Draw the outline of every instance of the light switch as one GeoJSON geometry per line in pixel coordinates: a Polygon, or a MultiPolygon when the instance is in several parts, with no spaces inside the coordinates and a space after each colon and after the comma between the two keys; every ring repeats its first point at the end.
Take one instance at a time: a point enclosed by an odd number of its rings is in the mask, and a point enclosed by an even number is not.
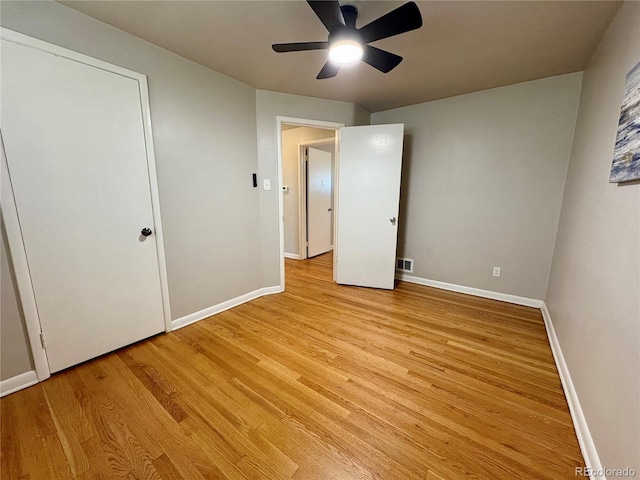
{"type": "Polygon", "coordinates": [[[263,179],[263,190],[266,191],[271,190],[271,188],[270,179],[263,179]]]}

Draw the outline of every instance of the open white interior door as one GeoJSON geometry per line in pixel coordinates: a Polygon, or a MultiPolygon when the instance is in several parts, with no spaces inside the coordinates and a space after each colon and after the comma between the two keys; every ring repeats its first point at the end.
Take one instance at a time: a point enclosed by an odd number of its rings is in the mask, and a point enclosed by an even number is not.
{"type": "Polygon", "coordinates": [[[332,241],[331,236],[332,208],[331,209],[332,182],[331,153],[314,148],[309,147],[307,161],[307,232],[308,248],[307,257],[311,257],[325,253],[331,250],[332,241]]]}
{"type": "Polygon", "coordinates": [[[395,261],[397,241],[399,202],[404,124],[340,128],[340,152],[338,170],[337,250],[335,251],[336,281],[342,284],[389,289],[393,289],[395,284],[395,261]]]}

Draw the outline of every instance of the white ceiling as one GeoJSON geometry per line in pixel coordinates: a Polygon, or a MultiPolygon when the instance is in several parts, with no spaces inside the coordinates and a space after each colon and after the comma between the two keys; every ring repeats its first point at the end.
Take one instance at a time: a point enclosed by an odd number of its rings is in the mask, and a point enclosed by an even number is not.
{"type": "MultiPolygon", "coordinates": [[[[259,89],[353,102],[373,112],[545,77],[578,71],[583,69],[620,5],[618,1],[417,1],[425,23],[421,29],[376,42],[375,46],[403,56],[405,60],[392,72],[384,74],[363,63],[342,69],[336,78],[323,80],[314,79],[326,60],[326,50],[276,54],[271,48],[272,43],[327,40],[327,31],[306,2],[301,0],[285,1],[62,1],[65,5],[259,89]]],[[[405,2],[356,0],[348,3],[357,5],[360,12],[357,27],[361,27],[405,2]]]]}

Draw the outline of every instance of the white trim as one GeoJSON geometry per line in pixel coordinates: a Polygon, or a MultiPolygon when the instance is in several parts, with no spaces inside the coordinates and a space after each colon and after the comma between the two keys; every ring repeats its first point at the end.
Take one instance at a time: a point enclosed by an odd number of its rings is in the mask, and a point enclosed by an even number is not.
{"type": "Polygon", "coordinates": [[[334,214],[333,219],[334,223],[333,234],[333,243],[332,247],[333,251],[333,260],[332,262],[333,266],[332,277],[334,282],[337,282],[338,252],[338,242],[337,244],[338,232],[339,202],[339,197],[338,193],[339,189],[339,176],[340,154],[340,130],[337,130],[335,137],[335,146],[334,151],[335,153],[333,178],[334,198],[333,212],[334,214]]]}
{"type": "Polygon", "coordinates": [[[306,204],[306,166],[306,154],[305,147],[298,143],[298,150],[297,174],[298,180],[298,211],[299,215],[298,222],[298,242],[299,256],[300,260],[306,260],[308,251],[306,237],[307,239],[306,227],[307,217],[306,204]]]}
{"type": "Polygon", "coordinates": [[[292,259],[299,260],[301,259],[299,254],[296,254],[284,252],[284,257],[287,258],[292,259]]]}
{"type": "Polygon", "coordinates": [[[403,274],[396,274],[395,278],[399,280],[408,282],[466,294],[480,297],[487,298],[530,307],[541,308],[544,302],[540,300],[523,297],[497,292],[485,290],[427,279],[419,277],[403,274]]]}
{"type": "MultiPolygon", "coordinates": [[[[549,342],[567,401],[580,447],[586,466],[593,471],[602,471],[603,469],[596,448],[583,412],[567,365],[564,358],[561,347],[556,334],[551,317],[545,302],[542,302],[541,309],[546,329],[549,342]]],[[[598,477],[592,476],[589,478],[601,480],[606,477],[598,477]]]]}
{"type": "Polygon", "coordinates": [[[152,206],[152,213],[154,221],[154,235],[156,243],[156,247],[159,271],[165,328],[167,332],[172,330],[170,300],[164,243],[157,175],[152,129],[151,117],[147,77],[143,75],[138,81],[140,90],[141,108],[143,118],[145,139],[147,155],[148,174],[152,206]]]}
{"type": "MultiPolygon", "coordinates": [[[[147,163],[157,254],[165,330],[170,331],[172,326],[164,244],[156,170],[147,79],[146,75],[115,65],[94,58],[5,28],[0,27],[0,39],[30,48],[33,48],[129,78],[138,81],[147,156],[147,163]]],[[[2,163],[3,188],[7,193],[2,208],[6,218],[7,234],[12,254],[21,301],[25,316],[28,335],[38,379],[42,381],[50,376],[50,372],[46,354],[40,342],[41,328],[25,251],[6,159],[3,146],[2,163]]]]}
{"type": "Polygon", "coordinates": [[[139,81],[147,78],[145,75],[77,52],[66,48],[13,31],[0,26],[0,38],[26,47],[33,48],[81,63],[139,81]]]}
{"type": "Polygon", "coordinates": [[[277,173],[278,181],[277,185],[278,195],[278,224],[280,272],[280,291],[284,293],[285,287],[285,277],[284,254],[284,198],[282,190],[283,176],[282,142],[282,117],[276,116],[276,137],[277,159],[277,173]]]}
{"type": "MultiPolygon", "coordinates": [[[[278,198],[279,246],[280,268],[280,291],[283,292],[285,288],[284,245],[284,201],[282,188],[283,180],[282,136],[282,123],[301,126],[332,129],[337,131],[346,124],[342,123],[338,123],[316,120],[303,119],[292,117],[280,116],[276,116],[276,136],[277,156],[278,198]]],[[[334,201],[334,217],[335,219],[337,207],[334,201]]],[[[336,153],[336,171],[338,164],[338,156],[336,153]]],[[[336,134],[336,145],[338,145],[338,137],[336,134]]],[[[334,196],[337,195],[337,190],[334,190],[334,196]]]]}
{"type": "Polygon", "coordinates": [[[324,145],[335,144],[335,133],[334,136],[315,140],[310,140],[304,141],[299,143],[300,146],[313,146],[324,145]]]}
{"type": "Polygon", "coordinates": [[[13,377],[0,381],[0,398],[36,384],[39,382],[38,376],[34,370],[31,370],[13,377]]]}
{"type": "Polygon", "coordinates": [[[280,285],[275,285],[277,286],[264,287],[237,297],[182,317],[172,321],[172,330],[176,330],[214,315],[247,302],[266,295],[281,293],[280,285]]]}
{"type": "Polygon", "coordinates": [[[8,244],[17,284],[20,301],[24,315],[27,335],[37,377],[40,382],[50,377],[50,371],[47,356],[40,339],[41,327],[25,249],[11,181],[1,131],[0,133],[1,180],[0,195],[0,208],[2,212],[2,217],[5,224],[8,244]]]}

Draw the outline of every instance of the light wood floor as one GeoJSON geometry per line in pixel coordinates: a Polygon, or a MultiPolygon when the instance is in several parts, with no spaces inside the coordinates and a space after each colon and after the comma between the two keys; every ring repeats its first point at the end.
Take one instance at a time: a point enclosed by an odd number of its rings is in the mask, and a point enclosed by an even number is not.
{"type": "Polygon", "coordinates": [[[52,376],[48,381],[1,399],[1,479],[123,478],[128,479],[359,479],[569,479],[583,462],[538,310],[402,283],[392,292],[340,286],[331,283],[331,258],[327,255],[303,262],[287,259],[287,293],[261,298],[170,334],[164,334],[52,376]]]}

